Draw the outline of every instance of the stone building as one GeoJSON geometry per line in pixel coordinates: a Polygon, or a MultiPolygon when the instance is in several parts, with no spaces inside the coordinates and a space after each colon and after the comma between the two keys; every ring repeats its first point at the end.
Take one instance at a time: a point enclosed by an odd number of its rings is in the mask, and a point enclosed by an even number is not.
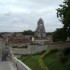
{"type": "Polygon", "coordinates": [[[47,36],[46,35],[44,24],[43,20],[40,18],[37,24],[37,28],[35,32],[35,37],[39,38],[43,38],[47,36]]]}
{"type": "Polygon", "coordinates": [[[47,43],[46,31],[45,30],[44,23],[42,19],[43,18],[40,18],[37,24],[37,27],[35,33],[34,39],[34,43],[45,44],[47,43]]]}

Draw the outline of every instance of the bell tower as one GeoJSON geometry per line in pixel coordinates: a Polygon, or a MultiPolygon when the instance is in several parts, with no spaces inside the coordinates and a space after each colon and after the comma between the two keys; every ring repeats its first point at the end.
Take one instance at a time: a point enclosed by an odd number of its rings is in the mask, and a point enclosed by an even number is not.
{"type": "Polygon", "coordinates": [[[43,18],[40,18],[37,24],[37,28],[35,32],[35,37],[42,38],[46,37],[45,26],[44,28],[44,23],[42,19],[43,18]]]}

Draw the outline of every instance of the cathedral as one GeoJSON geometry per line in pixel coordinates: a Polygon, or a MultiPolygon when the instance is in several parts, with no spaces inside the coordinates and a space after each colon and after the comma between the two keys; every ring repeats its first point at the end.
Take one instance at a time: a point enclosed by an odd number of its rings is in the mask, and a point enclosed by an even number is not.
{"type": "Polygon", "coordinates": [[[44,23],[42,19],[43,18],[40,18],[37,23],[37,27],[35,31],[34,38],[34,43],[43,44],[47,43],[46,31],[45,30],[44,23]]]}
{"type": "Polygon", "coordinates": [[[35,32],[35,37],[40,38],[45,38],[46,36],[46,34],[44,24],[43,20],[40,18],[37,24],[37,28],[35,32]]]}

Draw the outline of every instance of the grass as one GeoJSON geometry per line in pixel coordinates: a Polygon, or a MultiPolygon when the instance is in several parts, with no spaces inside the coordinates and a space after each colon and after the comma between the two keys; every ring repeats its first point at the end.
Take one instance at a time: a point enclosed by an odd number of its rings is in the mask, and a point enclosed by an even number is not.
{"type": "Polygon", "coordinates": [[[20,60],[30,67],[32,70],[41,70],[39,64],[39,59],[41,55],[42,54],[38,54],[36,55],[28,56],[24,56],[20,58],[20,60]]]}
{"type": "Polygon", "coordinates": [[[45,58],[45,61],[44,61],[47,66],[48,66],[49,70],[70,70],[68,67],[61,63],[58,56],[58,51],[57,53],[53,53],[49,55],[47,55],[49,56],[45,58]]]}
{"type": "MultiPolygon", "coordinates": [[[[70,70],[70,67],[68,67],[64,64],[60,62],[58,53],[60,52],[52,52],[54,53],[50,53],[45,59],[44,62],[47,67],[48,65],[49,70],[70,70]]],[[[40,65],[39,67],[39,62],[40,56],[43,54],[36,54],[34,55],[30,55],[22,56],[20,59],[20,60],[30,67],[32,70],[41,70],[40,65]]],[[[68,57],[69,59],[70,57],[70,56],[68,57]]],[[[69,60],[70,62],[70,59],[69,60]]]]}

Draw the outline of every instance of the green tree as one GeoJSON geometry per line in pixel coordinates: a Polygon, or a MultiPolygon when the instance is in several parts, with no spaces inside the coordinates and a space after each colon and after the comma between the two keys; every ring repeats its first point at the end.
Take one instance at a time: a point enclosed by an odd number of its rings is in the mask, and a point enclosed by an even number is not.
{"type": "Polygon", "coordinates": [[[22,32],[24,35],[34,35],[34,32],[31,30],[26,30],[22,32]]]}
{"type": "Polygon", "coordinates": [[[59,17],[61,22],[65,25],[63,27],[67,33],[67,36],[70,37],[70,0],[64,0],[63,5],[60,5],[60,8],[57,9],[57,17],[59,17]]]}
{"type": "Polygon", "coordinates": [[[57,29],[53,34],[53,41],[56,42],[61,41],[65,41],[67,38],[67,34],[66,36],[67,32],[66,34],[64,28],[59,28],[61,29],[57,29]]]}
{"type": "Polygon", "coordinates": [[[69,46],[65,48],[64,48],[59,51],[59,59],[61,62],[62,63],[66,65],[69,69],[70,70],[70,46],[69,46]]]}

